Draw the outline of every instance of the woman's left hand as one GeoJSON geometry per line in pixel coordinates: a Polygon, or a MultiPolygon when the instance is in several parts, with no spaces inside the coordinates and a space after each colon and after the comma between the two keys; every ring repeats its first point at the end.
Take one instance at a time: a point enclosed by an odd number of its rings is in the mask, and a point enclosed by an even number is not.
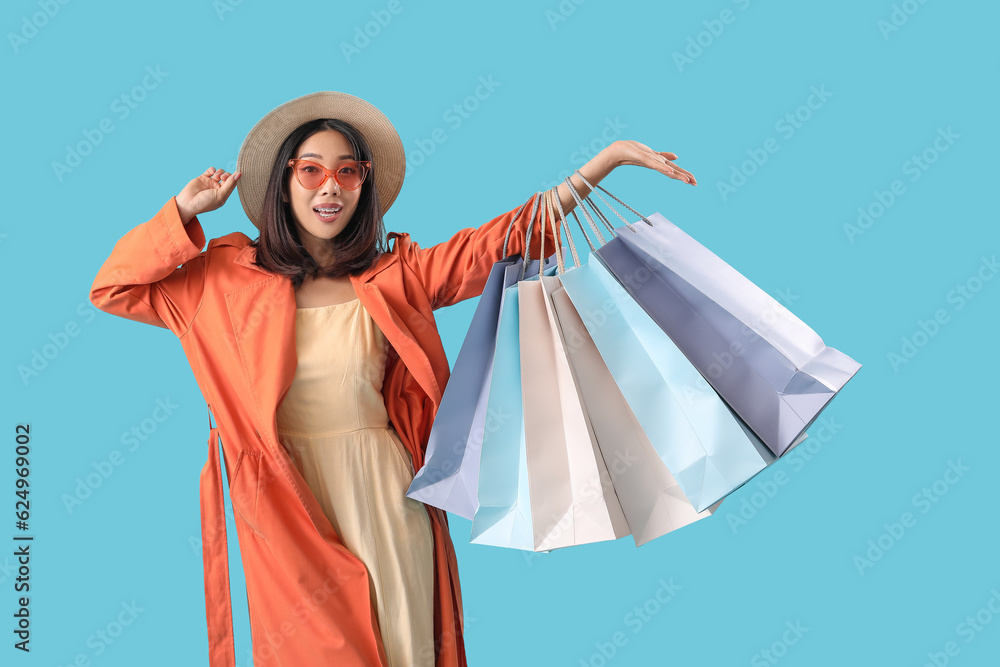
{"type": "Polygon", "coordinates": [[[697,185],[697,181],[691,173],[672,163],[677,159],[677,155],[671,152],[658,152],[639,142],[632,140],[617,140],[604,149],[613,166],[634,165],[646,167],[660,172],[672,178],[697,185]]]}
{"type": "MultiPolygon", "coordinates": [[[[635,165],[653,169],[674,179],[694,185],[698,184],[692,173],[672,163],[678,158],[676,154],[669,152],[657,152],[645,145],[633,140],[616,140],[596,154],[584,165],[577,170],[582,177],[586,179],[586,183],[571,181],[575,189],[586,186],[584,192],[589,192],[589,186],[598,184],[616,167],[624,165],[635,165]]],[[[564,214],[569,214],[576,205],[576,199],[565,182],[552,189],[558,198],[560,206],[564,214]]]]}

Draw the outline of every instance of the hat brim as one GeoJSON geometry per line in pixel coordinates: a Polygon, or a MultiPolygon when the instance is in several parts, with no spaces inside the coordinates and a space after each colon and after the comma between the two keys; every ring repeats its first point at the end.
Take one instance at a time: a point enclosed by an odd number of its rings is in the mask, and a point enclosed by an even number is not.
{"type": "Polygon", "coordinates": [[[307,121],[324,118],[341,119],[356,127],[364,137],[372,152],[372,167],[371,174],[375,181],[382,214],[387,211],[400,191],[405,173],[405,155],[400,137],[387,117],[372,104],[356,96],[334,91],[321,91],[290,100],[273,109],[258,121],[246,136],[238,154],[236,170],[242,174],[237,184],[241,203],[247,215],[257,228],[261,229],[263,202],[270,174],[280,146],[291,132],[307,121]]]}

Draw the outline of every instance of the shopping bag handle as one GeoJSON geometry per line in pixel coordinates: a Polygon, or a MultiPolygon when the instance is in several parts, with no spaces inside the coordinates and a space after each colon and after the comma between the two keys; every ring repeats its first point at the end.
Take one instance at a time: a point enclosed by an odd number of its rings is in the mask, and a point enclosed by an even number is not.
{"type": "MultiPolygon", "coordinates": [[[[540,193],[536,192],[532,199],[532,208],[529,217],[529,222],[525,234],[524,253],[519,280],[523,280],[527,266],[530,261],[530,241],[536,212],[540,193]]],[[[505,241],[505,252],[506,250],[506,239],[505,241]]],[[[510,227],[507,231],[509,235],[510,227]]]]}
{"type": "MultiPolygon", "coordinates": [[[[600,245],[606,244],[606,240],[587,209],[588,206],[611,234],[613,238],[617,230],[594,202],[589,195],[581,200],[579,194],[570,178],[566,178],[565,180],[570,191],[587,220],[592,230],[598,238],[600,245]]],[[[627,205],[602,187],[591,185],[578,169],[576,172],[593,193],[599,188],[607,193],[639,216],[649,224],[653,225],[647,218],[627,205]]],[[[601,199],[625,224],[628,229],[635,231],[627,220],[598,193],[601,199]]],[[[595,249],[574,211],[571,211],[588,241],[592,251],[595,249]]]]}
{"type": "MultiPolygon", "coordinates": [[[[592,193],[596,193],[598,189],[604,192],[630,211],[639,217],[650,226],[654,226],[650,220],[617,197],[598,184],[595,186],[591,185],[579,170],[575,170],[575,173],[579,175],[585,185],[591,189],[592,193]]],[[[597,193],[598,197],[618,216],[630,231],[635,231],[631,223],[626,220],[600,193],[597,193]]],[[[595,207],[595,212],[597,212],[608,225],[607,219],[602,216],[595,207]]],[[[590,196],[586,197],[589,201],[590,196]]]]}
{"type": "MultiPolygon", "coordinates": [[[[613,236],[616,232],[615,228],[593,201],[590,195],[582,199],[571,178],[567,177],[565,181],[570,192],[598,240],[601,247],[607,242],[587,208],[588,206],[613,236]]],[[[586,179],[580,171],[576,169],[575,173],[579,175],[592,194],[599,189],[607,194],[634,213],[649,225],[653,226],[653,222],[614,195],[600,185],[594,186],[586,179]]],[[[592,252],[596,249],[575,211],[571,209],[570,214],[574,217],[592,252]]],[[[630,231],[635,232],[632,224],[627,220],[598,192],[598,197],[618,216],[630,231]]],[[[563,224],[567,223],[565,212],[561,206],[561,202],[556,198],[559,207],[559,211],[563,224]]],[[[574,252],[574,258],[579,266],[578,259],[574,252]]],[[[567,228],[568,238],[572,238],[567,228]]]]}
{"type": "MultiPolygon", "coordinates": [[[[567,240],[573,260],[573,266],[577,267],[581,266],[579,258],[571,230],[568,225],[565,213],[563,209],[559,198],[557,189],[555,188],[548,192],[549,196],[546,202],[551,219],[556,222],[556,237],[558,242],[560,228],[565,230],[567,240]],[[555,207],[558,207],[559,217],[557,221],[555,213],[555,207]]],[[[559,267],[558,273],[565,273],[565,266],[564,264],[559,267]]],[[[593,250],[593,245],[590,241],[585,232],[584,235],[593,250]]],[[[576,222],[580,223],[578,217],[576,222]]],[[[559,245],[561,251],[561,242],[559,245]]],[[[580,225],[582,231],[582,224],[580,225]]]]}
{"type": "MultiPolygon", "coordinates": [[[[541,227],[541,234],[540,253],[538,277],[540,281],[545,258],[546,211],[550,208],[547,200],[554,189],[543,192],[541,197],[536,198],[535,203],[542,202],[539,212],[539,223],[541,227]]],[[[559,228],[553,219],[548,221],[554,225],[554,236],[556,247],[555,253],[557,266],[557,272],[562,273],[564,269],[559,232],[559,228]]],[[[519,280],[523,280],[530,262],[530,242],[525,242],[525,254],[521,269],[519,280]]],[[[531,231],[534,220],[535,205],[533,207],[526,235],[527,240],[531,238],[531,231]]]]}
{"type": "MultiPolygon", "coordinates": [[[[539,269],[539,280],[546,260],[545,245],[546,223],[553,225],[554,232],[553,234],[556,247],[554,253],[558,273],[565,272],[564,260],[560,226],[556,217],[550,200],[557,195],[556,187],[544,192],[541,197],[536,198],[535,204],[541,203],[539,214],[539,223],[541,227],[541,235],[539,269]]],[[[530,251],[530,242],[525,247],[525,254],[520,273],[519,280],[524,280],[526,272],[531,260],[530,251]]],[[[527,238],[531,239],[531,231],[534,220],[535,207],[533,206],[528,227],[527,238]]]]}
{"type": "MultiPolygon", "coordinates": [[[[557,220],[552,202],[552,198],[557,198],[557,190],[554,188],[546,191],[543,200],[546,216],[554,231],[553,235],[556,247],[555,251],[557,266],[557,273],[561,274],[565,272],[564,256],[562,250],[559,221],[557,220]]],[[[544,241],[544,231],[543,233],[543,243],[544,241]]]]}
{"type": "MultiPolygon", "coordinates": [[[[508,244],[514,226],[514,222],[519,216],[527,202],[526,202],[517,209],[509,224],[505,236],[503,247],[503,257],[507,258],[508,244]]],[[[531,224],[533,221],[537,204],[537,195],[540,194],[536,191],[532,196],[533,204],[528,227],[525,237],[530,238],[531,224]]]]}
{"type": "MultiPolygon", "coordinates": [[[[583,201],[571,180],[568,176],[565,181],[575,201],[577,206],[583,213],[596,237],[602,246],[606,242],[604,238],[584,204],[589,203],[594,210],[595,214],[600,215],[590,199],[589,194],[583,201]]],[[[593,187],[585,181],[586,185],[593,190],[593,187]]],[[[586,232],[582,227],[582,223],[580,225],[586,237],[586,232]]],[[[575,211],[571,211],[575,218],[575,211]]],[[[579,224],[579,218],[577,217],[577,221],[579,224]]],[[[591,245],[592,250],[594,245],[591,245]]]]}
{"type": "MultiPolygon", "coordinates": [[[[578,267],[581,265],[571,230],[556,187],[543,192],[536,192],[532,197],[532,206],[525,235],[526,240],[531,238],[537,210],[541,227],[540,267],[545,258],[544,247],[546,221],[554,226],[554,237],[556,241],[555,253],[557,265],[557,273],[564,273],[566,268],[561,243],[561,231],[565,230],[574,266],[578,267]]],[[[633,213],[649,225],[654,226],[652,222],[642,214],[600,185],[592,185],[577,168],[575,172],[592,192],[582,199],[570,177],[564,179],[578,207],[583,213],[601,246],[607,242],[590,212],[588,206],[614,238],[615,227],[590,197],[595,193],[624,224],[628,230],[635,232],[631,223],[597,191],[602,191],[633,213]]],[[[528,202],[524,202],[517,210],[508,225],[503,243],[503,256],[507,257],[510,237],[516,220],[528,202]]],[[[572,215],[592,252],[596,250],[595,246],[575,211],[571,210],[572,215]]],[[[530,260],[530,242],[526,242],[520,277],[523,281],[530,260]]]]}
{"type": "MultiPolygon", "coordinates": [[[[597,237],[600,245],[602,246],[607,242],[596,224],[587,209],[588,205],[612,235],[612,237],[615,233],[615,228],[608,220],[590,198],[589,195],[581,200],[579,193],[569,177],[565,181],[580,210],[584,213],[592,230],[597,237]]],[[[575,211],[570,211],[575,219],[590,247],[591,251],[597,250],[594,245],[579,219],[575,211]]],[[[584,181],[593,192],[594,188],[584,178],[584,181]]],[[[560,202],[560,211],[565,221],[565,213],[562,211],[560,202]]]]}

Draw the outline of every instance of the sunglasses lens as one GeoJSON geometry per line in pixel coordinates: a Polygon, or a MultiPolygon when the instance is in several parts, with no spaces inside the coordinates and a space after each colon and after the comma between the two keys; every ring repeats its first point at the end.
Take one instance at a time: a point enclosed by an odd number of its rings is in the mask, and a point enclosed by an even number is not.
{"type": "Polygon", "coordinates": [[[300,161],[295,167],[296,176],[302,186],[307,189],[313,189],[317,187],[322,183],[326,176],[323,171],[314,165],[300,161]]]}
{"type": "Polygon", "coordinates": [[[350,163],[340,167],[337,172],[337,176],[340,183],[346,189],[354,190],[360,187],[365,177],[365,171],[364,166],[357,163],[350,163]]]}

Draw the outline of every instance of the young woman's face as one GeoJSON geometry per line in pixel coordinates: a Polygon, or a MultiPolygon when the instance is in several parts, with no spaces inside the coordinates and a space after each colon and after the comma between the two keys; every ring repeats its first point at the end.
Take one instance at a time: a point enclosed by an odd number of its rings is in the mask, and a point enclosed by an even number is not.
{"type": "MultiPolygon", "coordinates": [[[[349,223],[357,207],[362,189],[350,190],[341,187],[332,177],[328,177],[323,184],[312,190],[305,189],[298,181],[293,170],[289,169],[287,185],[290,199],[290,206],[296,226],[304,244],[308,243],[307,237],[324,240],[336,237],[349,223]],[[343,207],[332,218],[315,210],[320,207],[328,208],[333,206],[343,207]]],[[[340,132],[333,130],[324,130],[311,135],[295,151],[294,158],[303,158],[320,164],[334,171],[345,162],[357,159],[348,140],[340,132]]]]}

